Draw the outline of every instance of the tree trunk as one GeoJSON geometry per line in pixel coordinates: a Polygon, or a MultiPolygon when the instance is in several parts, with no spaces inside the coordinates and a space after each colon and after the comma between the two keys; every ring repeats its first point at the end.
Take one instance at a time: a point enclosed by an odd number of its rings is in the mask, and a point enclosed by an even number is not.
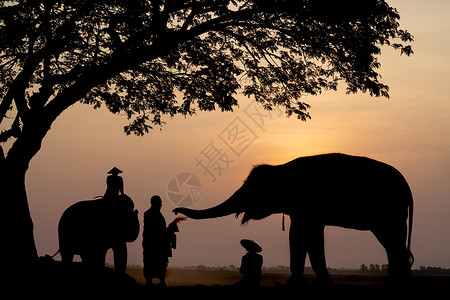
{"type": "Polygon", "coordinates": [[[35,245],[33,230],[33,224],[29,210],[25,186],[25,173],[12,169],[15,166],[6,166],[1,168],[2,178],[0,185],[0,189],[2,192],[2,223],[0,235],[2,240],[2,258],[8,265],[17,266],[24,266],[36,261],[38,257],[35,245]]]}
{"type": "Polygon", "coordinates": [[[0,233],[2,258],[7,264],[19,266],[25,266],[37,261],[38,257],[35,244],[33,229],[34,228],[28,204],[25,183],[25,177],[31,160],[41,148],[42,141],[49,130],[51,123],[30,122],[23,126],[21,134],[9,150],[7,156],[0,161],[0,175],[1,219],[0,233]]]}

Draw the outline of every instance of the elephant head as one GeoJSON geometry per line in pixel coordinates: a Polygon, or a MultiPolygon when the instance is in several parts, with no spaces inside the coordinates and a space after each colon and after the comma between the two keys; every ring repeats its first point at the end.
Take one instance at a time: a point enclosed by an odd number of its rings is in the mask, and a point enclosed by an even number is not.
{"type": "Polygon", "coordinates": [[[288,211],[280,196],[283,192],[272,187],[277,185],[280,186],[278,182],[280,178],[277,174],[277,169],[270,165],[257,165],[251,172],[240,188],[229,198],[216,206],[206,209],[200,210],[196,210],[182,207],[176,208],[172,211],[176,214],[181,213],[192,219],[198,219],[215,218],[233,214],[237,217],[243,212],[242,225],[252,219],[259,220],[276,213],[285,213],[288,211]]]}
{"type": "Polygon", "coordinates": [[[130,212],[128,212],[125,216],[124,221],[124,225],[123,229],[124,233],[124,238],[126,242],[134,242],[137,238],[139,234],[140,228],[140,226],[138,216],[138,210],[134,210],[130,212]]]}
{"type": "Polygon", "coordinates": [[[111,231],[117,233],[113,235],[115,239],[120,236],[122,240],[128,242],[133,242],[137,239],[140,230],[140,226],[138,216],[138,211],[134,209],[134,204],[132,200],[129,196],[125,195],[121,195],[114,200],[108,203],[104,202],[101,204],[106,204],[109,215],[111,218],[111,224],[115,224],[116,229],[111,231]]]}

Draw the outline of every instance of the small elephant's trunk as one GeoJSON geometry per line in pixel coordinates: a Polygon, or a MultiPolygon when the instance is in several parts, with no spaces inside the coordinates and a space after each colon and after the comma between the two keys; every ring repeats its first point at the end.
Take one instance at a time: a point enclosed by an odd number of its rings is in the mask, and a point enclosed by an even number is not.
{"type": "Polygon", "coordinates": [[[125,238],[126,242],[134,242],[137,238],[139,234],[140,230],[140,225],[138,217],[138,210],[133,210],[128,217],[127,224],[126,223],[125,238]]]}

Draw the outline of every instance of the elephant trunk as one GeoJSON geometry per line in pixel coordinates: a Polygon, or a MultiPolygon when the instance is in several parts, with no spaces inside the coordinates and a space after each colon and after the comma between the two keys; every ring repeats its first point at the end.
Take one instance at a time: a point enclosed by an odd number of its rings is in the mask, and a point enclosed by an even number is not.
{"type": "Polygon", "coordinates": [[[222,217],[228,215],[239,212],[236,203],[236,192],[232,197],[218,205],[207,209],[197,210],[181,207],[174,209],[174,213],[176,214],[180,213],[183,214],[189,218],[196,219],[202,219],[222,217]]]}

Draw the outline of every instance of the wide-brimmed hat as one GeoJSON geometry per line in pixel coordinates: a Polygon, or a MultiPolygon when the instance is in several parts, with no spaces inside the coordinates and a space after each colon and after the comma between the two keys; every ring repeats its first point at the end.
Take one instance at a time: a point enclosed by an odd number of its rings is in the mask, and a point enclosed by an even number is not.
{"type": "Polygon", "coordinates": [[[252,252],[261,252],[262,250],[262,248],[256,241],[247,239],[242,239],[240,242],[241,246],[245,248],[247,251],[252,252]]]}
{"type": "Polygon", "coordinates": [[[110,174],[116,174],[123,173],[121,170],[115,167],[114,167],[107,173],[110,174]]]}

